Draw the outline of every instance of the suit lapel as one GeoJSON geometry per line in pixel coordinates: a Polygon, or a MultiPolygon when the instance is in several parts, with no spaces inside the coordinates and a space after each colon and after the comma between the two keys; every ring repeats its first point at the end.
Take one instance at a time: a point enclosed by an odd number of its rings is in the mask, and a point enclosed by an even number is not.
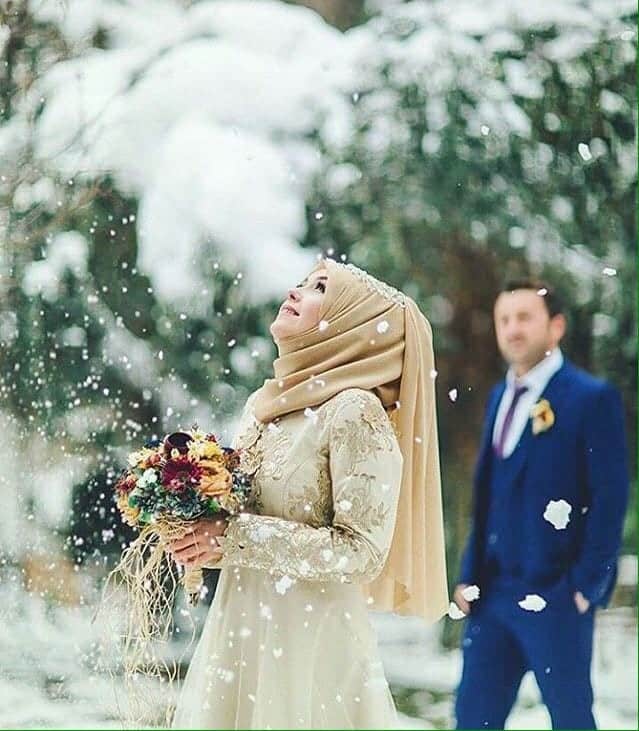
{"type": "MultiPolygon", "coordinates": [[[[569,365],[565,361],[561,368],[552,376],[538,400],[546,399],[550,404],[552,409],[556,414],[565,398],[568,391],[569,373],[569,365]]],[[[536,437],[532,431],[532,419],[528,418],[525,428],[512,456],[516,461],[515,468],[514,481],[516,481],[528,461],[530,453],[534,450],[534,441],[536,437]]]]}
{"type": "Polygon", "coordinates": [[[478,459],[478,474],[482,474],[492,447],[492,439],[497,412],[507,384],[503,381],[496,390],[486,416],[483,436],[478,459]]]}

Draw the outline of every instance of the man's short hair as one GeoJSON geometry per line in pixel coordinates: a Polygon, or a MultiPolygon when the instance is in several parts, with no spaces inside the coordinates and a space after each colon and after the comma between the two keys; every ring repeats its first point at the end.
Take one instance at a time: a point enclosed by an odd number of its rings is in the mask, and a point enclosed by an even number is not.
{"type": "Polygon", "coordinates": [[[540,280],[530,279],[514,279],[506,282],[498,294],[512,292],[516,290],[532,290],[542,296],[550,317],[552,318],[559,314],[563,314],[563,305],[560,298],[555,290],[547,283],[540,280]]]}

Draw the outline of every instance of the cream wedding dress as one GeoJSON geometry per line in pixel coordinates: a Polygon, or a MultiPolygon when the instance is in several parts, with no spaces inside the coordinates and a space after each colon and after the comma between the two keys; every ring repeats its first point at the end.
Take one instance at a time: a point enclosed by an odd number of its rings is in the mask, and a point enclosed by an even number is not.
{"type": "Polygon", "coordinates": [[[286,415],[266,426],[256,421],[249,398],[234,445],[242,449],[242,468],[253,475],[253,498],[250,512],[232,519],[223,542],[224,556],[216,593],[181,691],[173,722],[173,729],[397,729],[397,715],[381,663],[374,631],[369,621],[367,601],[359,585],[373,579],[382,568],[393,534],[401,474],[402,459],[393,427],[376,395],[360,389],[347,389],[314,410],[286,415]]]}

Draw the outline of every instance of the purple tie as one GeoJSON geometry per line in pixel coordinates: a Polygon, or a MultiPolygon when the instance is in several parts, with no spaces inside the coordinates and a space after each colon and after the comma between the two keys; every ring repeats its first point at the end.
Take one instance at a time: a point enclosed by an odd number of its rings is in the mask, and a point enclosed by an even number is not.
{"type": "Polygon", "coordinates": [[[512,400],[505,417],[498,440],[495,446],[495,453],[501,458],[503,458],[504,452],[504,447],[512,422],[517,404],[521,396],[528,390],[527,386],[523,385],[515,388],[512,400]]]}

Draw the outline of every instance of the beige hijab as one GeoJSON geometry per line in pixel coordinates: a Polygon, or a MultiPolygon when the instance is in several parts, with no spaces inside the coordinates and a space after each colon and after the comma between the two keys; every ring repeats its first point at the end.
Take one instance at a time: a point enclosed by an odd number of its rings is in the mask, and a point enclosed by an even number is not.
{"type": "Polygon", "coordinates": [[[428,621],[436,621],[447,611],[448,601],[434,381],[435,377],[431,327],[412,299],[355,267],[324,258],[313,271],[323,268],[328,270],[327,287],[320,310],[320,324],[305,332],[280,340],[280,356],[274,362],[274,379],[267,379],[254,400],[257,420],[268,422],[284,414],[319,405],[345,389],[355,387],[374,391],[388,411],[397,431],[403,459],[402,479],[396,524],[390,552],[381,575],[363,588],[372,601],[371,609],[421,616],[428,621]]]}

